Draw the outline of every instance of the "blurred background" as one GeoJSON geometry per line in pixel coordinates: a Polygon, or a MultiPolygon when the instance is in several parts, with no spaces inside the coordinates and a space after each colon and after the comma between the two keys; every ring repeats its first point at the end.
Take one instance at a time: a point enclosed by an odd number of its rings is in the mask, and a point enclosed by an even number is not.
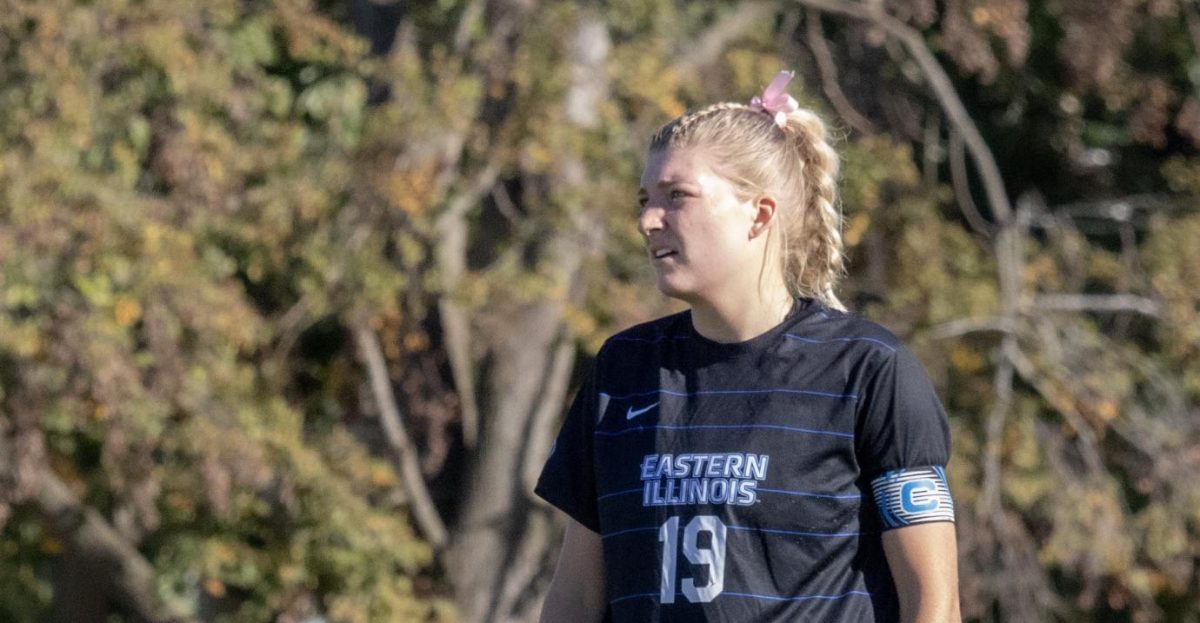
{"type": "Polygon", "coordinates": [[[910,343],[935,381],[952,420],[963,612],[968,621],[1200,621],[1200,57],[1200,4],[1192,0],[785,0],[708,1],[383,0],[0,0],[0,621],[198,621],[313,623],[393,621],[533,622],[557,554],[561,517],[530,494],[566,404],[608,333],[677,309],[655,291],[635,226],[637,183],[649,134],[679,113],[719,100],[747,101],[785,67],[799,72],[791,91],[830,122],[843,163],[842,186],[849,271],[841,298],[910,343]]]}

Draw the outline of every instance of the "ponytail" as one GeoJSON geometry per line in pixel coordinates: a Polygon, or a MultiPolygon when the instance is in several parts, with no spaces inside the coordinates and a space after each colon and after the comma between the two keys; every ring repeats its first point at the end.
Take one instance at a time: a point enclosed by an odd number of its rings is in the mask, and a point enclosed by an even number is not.
{"type": "Polygon", "coordinates": [[[844,272],[843,242],[841,232],[842,220],[837,204],[837,190],[836,181],[840,166],[838,155],[828,142],[826,126],[820,118],[809,110],[801,109],[788,114],[784,130],[799,155],[803,203],[799,219],[792,219],[793,227],[784,227],[784,275],[793,294],[812,296],[822,301],[829,307],[844,311],[844,306],[834,292],[835,284],[844,272]]]}

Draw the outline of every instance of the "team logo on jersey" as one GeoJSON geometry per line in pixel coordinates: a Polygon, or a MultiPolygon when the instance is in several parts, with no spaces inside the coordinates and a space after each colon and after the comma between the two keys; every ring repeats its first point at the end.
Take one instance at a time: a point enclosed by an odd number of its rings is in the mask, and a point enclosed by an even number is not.
{"type": "Polygon", "coordinates": [[[693,453],[674,455],[669,453],[644,455],[640,465],[640,477],[644,484],[643,506],[655,506],[704,504],[753,505],[757,500],[757,484],[766,478],[770,455],[747,453],[693,453]]]}
{"type": "Polygon", "coordinates": [[[642,408],[635,410],[631,404],[629,407],[626,416],[627,420],[631,420],[649,411],[657,406],[660,402],[654,402],[654,403],[642,408]]]}

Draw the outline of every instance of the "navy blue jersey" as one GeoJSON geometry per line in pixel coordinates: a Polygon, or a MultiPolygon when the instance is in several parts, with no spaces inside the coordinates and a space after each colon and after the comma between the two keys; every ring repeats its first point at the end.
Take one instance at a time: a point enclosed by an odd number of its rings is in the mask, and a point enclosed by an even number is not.
{"type": "Polygon", "coordinates": [[[610,614],[613,621],[897,621],[899,613],[897,595],[881,545],[881,532],[913,523],[954,520],[943,468],[950,452],[946,415],[918,361],[888,331],[868,321],[801,299],[781,325],[756,338],[737,344],[716,343],[694,332],[689,311],[634,327],[609,339],[599,353],[593,373],[577,395],[538,482],[536,493],[602,537],[610,614]]]}

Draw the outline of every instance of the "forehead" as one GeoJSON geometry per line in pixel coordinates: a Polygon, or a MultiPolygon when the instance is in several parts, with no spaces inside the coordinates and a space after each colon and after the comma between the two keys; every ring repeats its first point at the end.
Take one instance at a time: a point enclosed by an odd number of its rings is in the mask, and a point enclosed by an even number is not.
{"type": "Polygon", "coordinates": [[[680,182],[700,184],[716,176],[703,149],[692,147],[686,148],[668,148],[649,152],[641,180],[641,189],[646,190],[659,185],[680,182]]]}

